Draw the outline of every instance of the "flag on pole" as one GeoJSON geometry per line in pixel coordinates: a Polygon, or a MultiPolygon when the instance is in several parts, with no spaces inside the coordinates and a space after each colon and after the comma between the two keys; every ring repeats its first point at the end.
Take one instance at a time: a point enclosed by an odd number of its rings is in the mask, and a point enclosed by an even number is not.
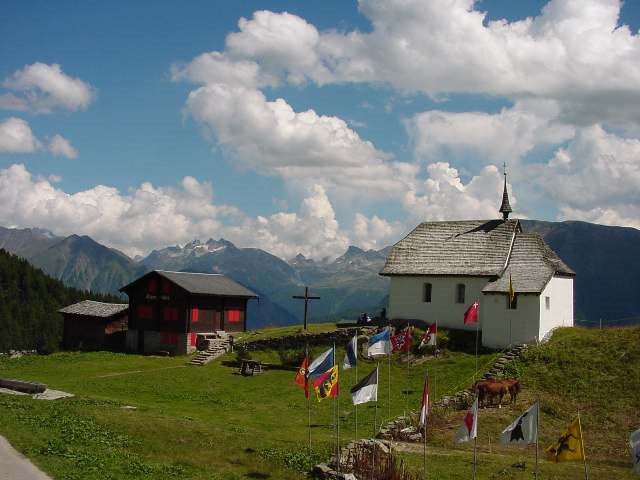
{"type": "Polygon", "coordinates": [[[428,345],[432,346],[436,346],[437,324],[433,323],[428,327],[423,336],[420,344],[418,349],[422,349],[424,346],[428,345]]]}
{"type": "Polygon", "coordinates": [[[329,370],[335,363],[334,358],[334,349],[332,348],[319,355],[311,364],[308,368],[308,372],[307,376],[310,378],[314,378],[319,376],[323,374],[329,370]]]}
{"type": "Polygon", "coordinates": [[[476,300],[466,311],[464,315],[464,324],[475,324],[478,322],[479,304],[476,300]]]}
{"type": "Polygon", "coordinates": [[[640,428],[634,432],[630,434],[630,443],[632,454],[633,467],[633,471],[640,474],[640,428]]]}
{"type": "Polygon", "coordinates": [[[332,367],[314,380],[314,388],[318,401],[320,401],[324,399],[338,396],[338,365],[332,367]]]}
{"type": "Polygon", "coordinates": [[[351,368],[355,366],[357,362],[357,347],[358,349],[357,340],[357,335],[354,335],[348,344],[346,350],[343,362],[343,368],[347,369],[351,368]]]}
{"type": "Polygon", "coordinates": [[[512,282],[511,273],[509,275],[509,302],[510,306],[513,305],[515,297],[515,291],[514,291],[512,282]]]}
{"type": "Polygon", "coordinates": [[[582,441],[582,435],[579,417],[576,417],[557,441],[546,449],[547,459],[552,462],[556,463],[564,461],[580,460],[584,460],[584,447],[582,441]]]}
{"type": "Polygon", "coordinates": [[[411,343],[411,329],[408,325],[407,327],[403,328],[400,332],[395,335],[391,337],[392,353],[400,351],[405,353],[409,352],[411,343]]]}
{"type": "Polygon", "coordinates": [[[425,380],[423,388],[421,407],[419,421],[419,428],[422,429],[426,426],[427,419],[429,408],[429,388],[428,381],[426,378],[425,380]]]}
{"type": "Polygon", "coordinates": [[[538,404],[536,403],[527,410],[512,423],[502,431],[501,438],[501,443],[504,445],[519,444],[534,444],[537,439],[537,428],[538,404]]]}
{"type": "Polygon", "coordinates": [[[476,398],[473,404],[466,414],[464,418],[463,424],[458,431],[456,435],[456,441],[459,443],[468,441],[477,437],[477,425],[478,403],[478,399],[476,398]]]}
{"type": "Polygon", "coordinates": [[[372,401],[377,401],[378,381],[378,368],[376,368],[351,389],[350,391],[353,403],[355,405],[372,401]]]}
{"type": "Polygon", "coordinates": [[[376,334],[369,338],[368,347],[368,356],[387,355],[391,354],[390,330],[387,326],[382,332],[376,334]]]}
{"type": "Polygon", "coordinates": [[[305,393],[305,397],[309,398],[308,380],[307,376],[308,368],[308,358],[309,357],[305,356],[301,364],[295,377],[295,382],[299,387],[303,389],[305,393]]]}

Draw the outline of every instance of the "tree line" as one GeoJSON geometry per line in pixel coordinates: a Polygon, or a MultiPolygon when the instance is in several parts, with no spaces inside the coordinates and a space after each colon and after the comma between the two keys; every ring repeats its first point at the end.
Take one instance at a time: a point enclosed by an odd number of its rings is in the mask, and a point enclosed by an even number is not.
{"type": "Polygon", "coordinates": [[[10,350],[36,350],[41,353],[48,353],[58,350],[62,341],[63,319],[58,310],[68,305],[87,299],[106,302],[122,303],[122,299],[112,295],[103,295],[67,287],[60,281],[47,276],[43,271],[32,266],[25,260],[0,248],[0,352],[6,352],[10,350]]]}

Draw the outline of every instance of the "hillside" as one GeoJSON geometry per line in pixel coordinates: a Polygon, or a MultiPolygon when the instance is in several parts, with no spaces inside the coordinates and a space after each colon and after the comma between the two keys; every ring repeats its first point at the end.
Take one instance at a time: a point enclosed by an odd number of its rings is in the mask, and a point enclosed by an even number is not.
{"type": "Polygon", "coordinates": [[[538,232],[545,240],[576,273],[575,286],[575,314],[577,319],[591,321],[595,326],[600,318],[606,324],[621,324],[626,318],[640,316],[640,297],[637,293],[637,287],[640,283],[640,230],[632,228],[597,225],[584,222],[569,221],[559,223],[524,220],[522,230],[538,232]]]}
{"type": "MultiPolygon", "coordinates": [[[[301,391],[293,383],[295,368],[291,362],[302,352],[287,349],[252,351],[251,356],[274,366],[255,378],[238,376],[234,353],[203,367],[184,368],[185,359],[105,353],[68,353],[0,361],[0,375],[36,380],[78,395],[75,399],[38,403],[22,397],[0,396],[0,433],[56,478],[75,478],[79,470],[83,479],[119,478],[124,480],[153,478],[228,479],[255,478],[302,479],[312,462],[327,459],[333,438],[331,402],[311,401],[312,451],[308,453],[307,404],[301,391]]],[[[630,430],[638,427],[640,378],[636,367],[640,357],[640,328],[598,330],[560,329],[547,344],[532,349],[516,368],[520,370],[524,389],[516,405],[479,411],[479,478],[524,480],[532,478],[533,447],[503,448],[496,444],[499,432],[536,399],[541,400],[541,451],[556,437],[577,412],[581,412],[591,478],[602,480],[630,480],[634,478],[624,443],[630,430]]],[[[391,386],[387,379],[387,363],[382,361],[378,401],[378,422],[401,414],[408,408],[418,408],[425,372],[430,372],[432,401],[470,384],[474,368],[475,356],[460,352],[447,352],[443,357],[413,367],[407,376],[406,363],[397,358],[391,364],[391,386]]],[[[454,433],[462,421],[464,411],[442,412],[434,410],[430,418],[428,444],[428,479],[469,479],[473,445],[454,443],[454,433]]],[[[355,409],[345,392],[338,400],[342,445],[355,438],[355,409]]],[[[556,465],[541,461],[542,478],[570,480],[583,479],[580,461],[556,465]]],[[[373,403],[361,405],[358,414],[358,437],[370,437],[376,412],[373,403]]],[[[420,472],[422,465],[422,444],[400,445],[410,466],[420,472]]],[[[355,383],[355,370],[340,370],[342,392],[355,383]]],[[[295,334],[297,330],[283,329],[258,333],[255,338],[295,334]]],[[[376,363],[361,359],[359,378],[375,368],[376,363]]],[[[480,356],[481,369],[494,362],[494,353],[480,356]]],[[[311,353],[317,355],[328,346],[316,346],[311,353]]],[[[338,359],[345,353],[339,345],[338,359]]]]}
{"type": "Polygon", "coordinates": [[[92,295],[87,292],[67,287],[60,281],[51,278],[22,259],[0,248],[0,353],[12,349],[36,349],[43,352],[57,351],[62,335],[62,316],[56,311],[65,306],[87,298],[103,301],[113,301],[114,299],[99,295],[92,295]]]}

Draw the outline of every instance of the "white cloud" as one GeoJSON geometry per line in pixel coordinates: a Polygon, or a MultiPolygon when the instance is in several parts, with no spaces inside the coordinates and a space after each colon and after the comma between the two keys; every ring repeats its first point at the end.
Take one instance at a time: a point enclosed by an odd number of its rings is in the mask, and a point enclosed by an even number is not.
{"type": "Polygon", "coordinates": [[[354,218],[353,227],[353,233],[354,243],[366,250],[371,249],[379,250],[398,241],[404,229],[402,224],[398,221],[390,222],[375,215],[370,218],[361,213],[356,213],[354,218]]]}
{"type": "Polygon", "coordinates": [[[546,165],[532,167],[532,176],[540,187],[559,203],[560,217],[566,219],[572,217],[578,219],[591,220],[603,223],[636,225],[640,223],[639,207],[640,203],[640,140],[635,138],[623,138],[607,132],[600,125],[579,129],[575,139],[568,144],[566,148],[558,149],[553,157],[546,165]]]}
{"type": "Polygon", "coordinates": [[[0,108],[24,111],[32,111],[38,113],[48,113],[57,108],[63,108],[70,111],[85,110],[95,97],[95,89],[87,83],[76,77],[72,77],[64,73],[59,64],[46,64],[37,62],[15,72],[2,83],[5,88],[21,93],[17,95],[11,92],[0,95],[0,108]]]}
{"type": "Polygon", "coordinates": [[[55,156],[63,156],[70,159],[75,159],[78,155],[77,151],[66,138],[56,133],[50,140],[48,146],[48,150],[55,156]]]}
{"type": "Polygon", "coordinates": [[[22,119],[14,117],[9,118],[0,122],[0,153],[31,153],[35,152],[41,148],[40,143],[33,133],[28,123],[22,119]]]}
{"type": "Polygon", "coordinates": [[[371,193],[397,192],[402,190],[403,184],[399,176],[404,166],[390,161],[390,155],[376,149],[373,144],[360,138],[345,121],[337,117],[320,115],[311,110],[296,112],[281,98],[269,102],[259,90],[220,84],[211,84],[190,92],[187,102],[187,111],[212,134],[217,142],[233,155],[239,166],[252,169],[267,175],[274,175],[306,185],[321,184],[327,187],[338,187],[358,194],[371,193]]]}
{"type": "Polygon", "coordinates": [[[451,151],[458,152],[470,152],[488,162],[505,161],[514,162],[540,145],[557,145],[572,138],[575,133],[574,127],[558,122],[557,118],[559,114],[556,102],[550,101],[524,101],[516,103],[512,108],[503,108],[497,115],[483,112],[450,112],[433,110],[417,114],[406,124],[414,142],[414,149],[416,156],[431,159],[437,158],[451,151]]]}
{"type": "MultiPolygon", "coordinates": [[[[417,183],[404,195],[403,202],[405,208],[414,222],[463,219],[483,219],[500,218],[498,211],[502,197],[503,185],[503,177],[494,165],[490,165],[483,168],[479,175],[475,176],[465,185],[460,178],[458,171],[445,162],[436,162],[427,167],[429,177],[423,182],[417,183]]],[[[510,192],[511,205],[515,208],[517,202],[515,196],[510,192]]]]}
{"type": "MultiPolygon", "coordinates": [[[[267,216],[250,217],[231,206],[214,204],[212,185],[186,176],[178,188],[158,187],[146,182],[125,194],[112,187],[99,185],[90,189],[70,194],[55,186],[61,177],[36,178],[22,165],[16,164],[0,171],[0,225],[20,227],[36,226],[49,229],[60,235],[76,234],[87,235],[109,246],[117,248],[131,255],[144,254],[155,248],[187,242],[195,238],[224,237],[241,246],[258,247],[284,258],[289,258],[301,253],[310,258],[338,257],[352,243],[347,230],[341,228],[336,218],[334,209],[323,187],[319,185],[312,186],[297,212],[280,212],[267,216]]],[[[389,225],[385,220],[375,217],[367,221],[378,237],[381,226],[389,225]]],[[[390,234],[387,228],[382,236],[390,234]]]]}

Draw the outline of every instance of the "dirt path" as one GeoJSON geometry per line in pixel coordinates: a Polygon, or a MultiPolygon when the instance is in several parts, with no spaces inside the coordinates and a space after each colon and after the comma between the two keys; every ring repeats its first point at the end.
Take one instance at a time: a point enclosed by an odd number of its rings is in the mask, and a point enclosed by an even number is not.
{"type": "Polygon", "coordinates": [[[25,457],[13,448],[5,438],[0,435],[0,480],[51,480],[51,478],[40,470],[25,457]]]}
{"type": "Polygon", "coordinates": [[[146,373],[158,371],[163,370],[181,368],[187,368],[187,365],[179,365],[177,366],[164,367],[153,369],[139,370],[131,371],[119,372],[101,375],[100,376],[90,377],[91,378],[104,378],[120,376],[141,373],[146,373]]]}

